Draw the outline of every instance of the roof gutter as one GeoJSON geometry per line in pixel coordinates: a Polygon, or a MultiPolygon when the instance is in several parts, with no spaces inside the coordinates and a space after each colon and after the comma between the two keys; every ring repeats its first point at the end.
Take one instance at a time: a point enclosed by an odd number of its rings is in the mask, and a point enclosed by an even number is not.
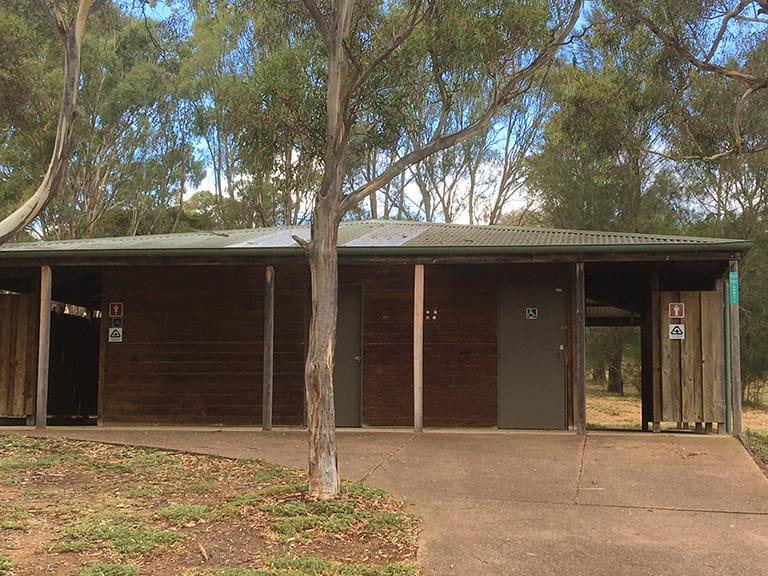
{"type": "MultiPolygon", "coordinates": [[[[339,256],[396,257],[423,257],[462,256],[543,255],[642,254],[685,253],[734,252],[736,259],[754,245],[749,241],[732,241],[719,243],[689,243],[654,245],[650,244],[634,244],[614,245],[604,244],[582,245],[490,246],[341,246],[338,250],[339,256]]],[[[0,250],[0,260],[45,259],[52,262],[59,261],[113,258],[127,260],[184,257],[227,259],[237,259],[244,257],[278,258],[303,256],[303,248],[296,247],[250,247],[192,248],[79,250],[0,250]]]]}

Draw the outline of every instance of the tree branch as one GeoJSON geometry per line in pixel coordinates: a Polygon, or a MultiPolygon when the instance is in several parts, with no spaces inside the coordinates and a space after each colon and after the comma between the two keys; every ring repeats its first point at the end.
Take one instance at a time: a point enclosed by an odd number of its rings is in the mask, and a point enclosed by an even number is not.
{"type": "Polygon", "coordinates": [[[406,19],[406,26],[392,40],[368,65],[365,69],[359,72],[354,80],[350,85],[349,92],[353,93],[360,88],[381,63],[385,61],[412,33],[416,25],[420,22],[425,13],[420,14],[423,0],[419,0],[409,8],[409,14],[406,19]]]}
{"type": "Polygon", "coordinates": [[[676,162],[685,161],[692,161],[713,162],[733,156],[737,154],[756,154],[768,151],[768,145],[756,148],[744,149],[737,152],[735,148],[730,148],[727,150],[710,155],[678,155],[670,154],[651,149],[642,149],[645,153],[676,162]]]}
{"type": "Polygon", "coordinates": [[[708,62],[713,58],[715,53],[727,30],[728,25],[731,19],[738,17],[743,10],[750,4],[752,3],[752,0],[740,0],[737,6],[725,13],[718,33],[711,46],[709,51],[703,61],[708,62]]]}
{"type": "Polygon", "coordinates": [[[66,21],[61,11],[58,1],[54,2],[53,6],[48,4],[47,0],[38,0],[38,4],[43,11],[53,28],[63,37],[66,35],[67,27],[66,21]]]}
{"type": "Polygon", "coordinates": [[[333,36],[325,17],[318,5],[314,0],[301,0],[307,9],[314,23],[321,35],[327,47],[330,46],[333,41],[333,36]]]}
{"type": "Polygon", "coordinates": [[[65,54],[62,96],[55,141],[49,164],[44,177],[34,194],[0,223],[0,244],[6,242],[36,218],[58,192],[67,175],[70,156],[71,137],[75,119],[80,73],[81,46],[87,18],[92,6],[92,0],[80,0],[75,16],[69,27],[65,22],[57,4],[53,10],[43,0],[39,0],[53,27],[59,31],[62,36],[65,54]]]}
{"type": "Polygon", "coordinates": [[[768,78],[763,78],[704,61],[693,55],[680,41],[676,36],[668,34],[641,11],[627,0],[614,0],[617,4],[624,8],[630,15],[642,23],[666,45],[691,64],[700,70],[715,73],[739,81],[756,90],[768,87],[768,78]]]}
{"type": "Polygon", "coordinates": [[[574,28],[580,16],[583,0],[576,0],[566,24],[560,34],[550,42],[549,46],[542,52],[526,67],[512,74],[487,108],[476,120],[464,128],[446,136],[439,136],[437,132],[431,141],[407,154],[392,164],[374,179],[343,197],[340,207],[341,213],[345,213],[365,198],[385,186],[406,169],[431,155],[446,149],[481,133],[488,128],[495,114],[520,93],[519,85],[551,62],[574,28]]]}

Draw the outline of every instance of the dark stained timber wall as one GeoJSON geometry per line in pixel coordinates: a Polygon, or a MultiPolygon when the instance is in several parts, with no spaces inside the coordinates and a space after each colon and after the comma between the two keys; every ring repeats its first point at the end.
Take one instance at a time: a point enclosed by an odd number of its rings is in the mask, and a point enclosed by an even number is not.
{"type": "MultiPolygon", "coordinates": [[[[426,266],[425,308],[431,315],[436,309],[437,317],[429,316],[425,321],[424,364],[424,421],[427,426],[496,426],[496,282],[492,268],[485,266],[446,266],[426,266]]],[[[413,422],[413,301],[414,269],[412,265],[391,266],[343,267],[341,273],[341,283],[363,285],[363,381],[362,385],[363,421],[365,425],[411,426],[413,422]]]]}
{"type": "MultiPolygon", "coordinates": [[[[192,424],[260,424],[262,403],[264,270],[262,266],[108,267],[103,273],[103,299],[101,419],[105,422],[146,422],[192,424]],[[120,301],[124,305],[123,342],[107,342],[108,303],[120,301]]],[[[492,266],[426,266],[424,370],[424,419],[426,426],[495,426],[497,409],[497,316],[496,307],[497,279],[492,266]]],[[[411,426],[413,422],[413,304],[414,266],[410,265],[341,266],[339,283],[363,286],[362,423],[373,426],[411,426]]],[[[304,423],[304,360],[306,340],[309,275],[306,266],[275,266],[275,335],[273,423],[298,426],[304,423]]]]}
{"type": "Polygon", "coordinates": [[[497,417],[497,285],[492,268],[484,266],[427,266],[425,272],[424,376],[424,426],[495,426],[497,417]]]}
{"type": "MultiPolygon", "coordinates": [[[[304,425],[304,376],[305,342],[307,331],[306,309],[308,296],[309,276],[308,268],[301,266],[278,266],[275,270],[275,337],[274,360],[273,423],[280,425],[304,425]]],[[[258,297],[263,310],[263,272],[262,270],[261,289],[258,297]]],[[[258,357],[263,356],[263,349],[258,357]]],[[[262,332],[263,326],[257,329],[262,332]]]]}
{"type": "Polygon", "coordinates": [[[413,419],[413,266],[403,265],[399,266],[353,266],[341,268],[340,281],[347,284],[363,285],[363,343],[362,398],[363,424],[374,426],[412,426],[413,419]]]}
{"type": "Polygon", "coordinates": [[[179,423],[259,423],[261,415],[263,335],[263,267],[133,267],[105,269],[103,277],[103,308],[105,316],[102,331],[103,362],[102,417],[104,421],[179,423]],[[108,306],[110,302],[122,302],[124,309],[122,342],[107,342],[108,306]]]}

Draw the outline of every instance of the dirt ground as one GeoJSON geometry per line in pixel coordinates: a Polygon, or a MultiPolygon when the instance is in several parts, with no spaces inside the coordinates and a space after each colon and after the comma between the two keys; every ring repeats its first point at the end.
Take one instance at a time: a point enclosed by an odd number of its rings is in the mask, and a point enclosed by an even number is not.
{"type": "MultiPolygon", "coordinates": [[[[598,428],[618,428],[625,429],[640,428],[642,419],[640,399],[636,396],[614,396],[605,394],[601,392],[593,393],[588,392],[587,401],[587,421],[589,425],[598,428]]],[[[751,407],[744,407],[742,420],[744,429],[763,430],[768,430],[768,407],[757,408],[751,407]]]]}
{"type": "MultiPolygon", "coordinates": [[[[255,574],[258,568],[272,574],[347,574],[342,567],[355,564],[360,574],[378,575],[389,566],[415,561],[416,531],[409,516],[402,514],[401,504],[376,489],[349,483],[340,501],[329,504],[305,500],[304,472],[265,463],[51,439],[32,439],[21,436],[0,436],[0,574],[11,576],[91,576],[140,574],[144,576],[209,576],[215,574],[255,574]]],[[[410,567],[399,573],[412,574],[410,567]]]]}

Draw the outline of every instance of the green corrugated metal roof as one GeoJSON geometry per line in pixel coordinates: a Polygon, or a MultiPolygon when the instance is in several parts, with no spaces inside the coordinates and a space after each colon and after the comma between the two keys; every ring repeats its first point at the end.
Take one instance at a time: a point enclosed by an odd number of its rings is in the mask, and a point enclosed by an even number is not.
{"type": "MultiPolygon", "coordinates": [[[[404,221],[350,221],[341,223],[339,234],[339,253],[425,255],[455,253],[468,254],[517,253],[636,252],[748,250],[752,243],[744,240],[590,231],[451,224],[439,224],[404,221]]],[[[0,247],[0,258],[43,256],[51,258],[83,257],[98,255],[145,256],[183,254],[187,255],[226,254],[284,254],[301,251],[293,237],[309,238],[309,226],[197,232],[190,233],[7,244],[0,247]]]]}

